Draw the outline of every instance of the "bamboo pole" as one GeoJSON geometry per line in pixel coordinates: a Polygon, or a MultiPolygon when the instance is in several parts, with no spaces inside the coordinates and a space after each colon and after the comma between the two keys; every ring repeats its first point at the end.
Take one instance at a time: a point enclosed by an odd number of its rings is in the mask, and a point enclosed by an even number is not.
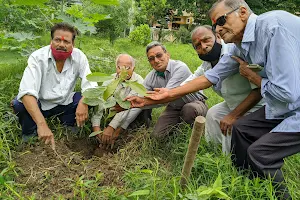
{"type": "Polygon", "coordinates": [[[201,138],[204,133],[205,121],[205,117],[201,116],[197,116],[199,117],[196,117],[193,127],[192,133],[189,142],[188,149],[186,154],[181,177],[180,184],[182,188],[185,188],[187,184],[191,171],[192,168],[194,164],[194,162],[198,149],[201,138]]]}

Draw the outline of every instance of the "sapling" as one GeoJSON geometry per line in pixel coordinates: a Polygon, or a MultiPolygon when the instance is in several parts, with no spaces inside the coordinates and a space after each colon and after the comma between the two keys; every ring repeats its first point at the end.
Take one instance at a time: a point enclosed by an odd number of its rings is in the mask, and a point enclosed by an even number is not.
{"type": "MultiPolygon", "coordinates": [[[[98,87],[94,88],[87,89],[83,94],[84,98],[83,102],[91,106],[98,106],[94,109],[99,109],[103,110],[104,115],[106,115],[105,120],[105,124],[108,119],[112,117],[117,113],[114,108],[117,104],[124,109],[130,109],[131,105],[129,101],[123,101],[126,97],[124,93],[120,90],[118,86],[129,87],[140,95],[145,96],[147,91],[145,87],[141,84],[136,81],[127,80],[128,76],[128,71],[125,66],[121,66],[121,71],[117,77],[113,77],[113,76],[98,72],[95,72],[91,74],[87,75],[87,80],[100,83],[98,87]],[[114,80],[110,82],[106,87],[101,84],[105,81],[111,80],[114,79],[114,80]]],[[[92,137],[97,135],[103,133],[103,131],[95,131],[90,134],[89,137],[92,137]]]]}

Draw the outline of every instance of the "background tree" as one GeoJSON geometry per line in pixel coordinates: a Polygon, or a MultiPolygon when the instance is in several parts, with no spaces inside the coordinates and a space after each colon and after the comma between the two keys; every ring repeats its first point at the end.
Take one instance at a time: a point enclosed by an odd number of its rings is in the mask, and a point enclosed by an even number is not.
{"type": "Polygon", "coordinates": [[[123,37],[128,36],[130,27],[133,23],[131,19],[133,14],[133,10],[134,1],[132,0],[120,0],[120,5],[116,6],[103,6],[99,9],[101,13],[106,14],[110,17],[108,18],[100,21],[95,24],[95,26],[97,29],[97,33],[102,37],[108,37],[112,43],[119,37],[123,37]]]}

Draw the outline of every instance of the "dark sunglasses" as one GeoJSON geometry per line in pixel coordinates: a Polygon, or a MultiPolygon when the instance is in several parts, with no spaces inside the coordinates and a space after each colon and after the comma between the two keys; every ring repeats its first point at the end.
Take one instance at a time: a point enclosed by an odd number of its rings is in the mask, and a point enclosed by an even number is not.
{"type": "Polygon", "coordinates": [[[155,60],[155,58],[160,59],[163,57],[163,53],[158,53],[154,56],[152,56],[148,57],[148,61],[151,62],[155,60]]]}
{"type": "Polygon", "coordinates": [[[217,24],[219,26],[223,26],[226,22],[226,17],[230,14],[239,9],[239,8],[240,7],[236,8],[233,10],[227,13],[222,16],[219,17],[212,26],[213,33],[214,32],[215,32],[217,24]]]}

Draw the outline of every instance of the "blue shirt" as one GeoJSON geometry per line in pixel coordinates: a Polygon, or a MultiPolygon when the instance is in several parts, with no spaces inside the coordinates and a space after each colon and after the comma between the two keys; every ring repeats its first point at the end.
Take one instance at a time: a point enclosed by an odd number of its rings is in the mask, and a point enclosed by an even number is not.
{"type": "Polygon", "coordinates": [[[258,64],[265,68],[259,73],[262,77],[261,90],[261,94],[266,103],[266,119],[284,119],[281,123],[274,128],[271,132],[300,132],[300,43],[300,18],[285,11],[271,11],[258,16],[251,14],[247,22],[242,41],[240,45],[236,45],[228,54],[223,56],[218,64],[212,69],[205,73],[206,78],[214,84],[218,84],[225,78],[238,70],[239,65],[229,56],[233,55],[240,57],[250,64],[258,64]]]}

